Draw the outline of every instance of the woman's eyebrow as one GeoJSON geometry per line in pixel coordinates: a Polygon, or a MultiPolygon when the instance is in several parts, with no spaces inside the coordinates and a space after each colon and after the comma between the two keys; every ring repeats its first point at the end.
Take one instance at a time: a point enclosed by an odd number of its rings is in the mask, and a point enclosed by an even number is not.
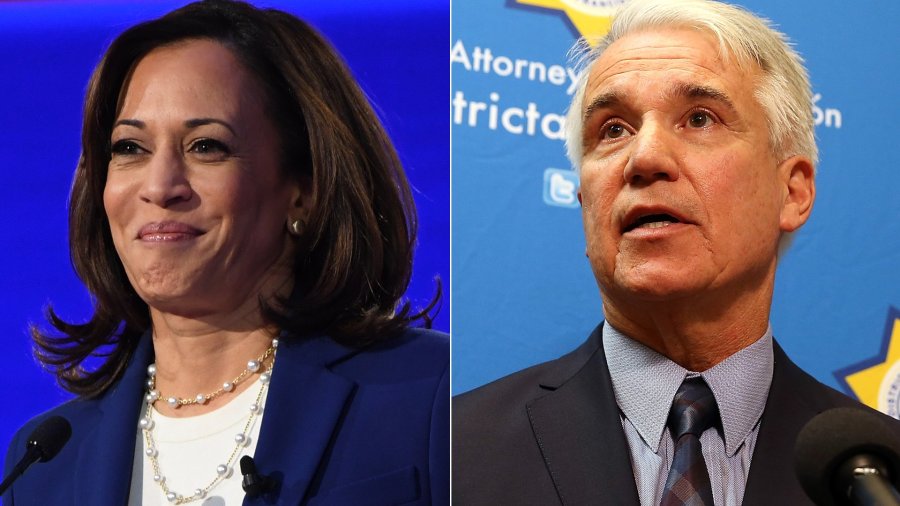
{"type": "MultiPolygon", "coordinates": [[[[196,118],[187,120],[184,122],[184,126],[188,128],[194,128],[205,125],[212,124],[218,124],[223,126],[229,130],[232,134],[237,135],[235,129],[226,121],[214,118],[196,118]]],[[[113,124],[114,128],[122,125],[135,127],[139,129],[145,129],[147,124],[143,121],[134,119],[120,119],[113,124]]]]}
{"type": "Polygon", "coordinates": [[[134,119],[121,119],[114,122],[113,128],[117,127],[121,125],[130,126],[135,127],[139,129],[143,129],[146,128],[146,123],[142,121],[134,119]]]}
{"type": "Polygon", "coordinates": [[[226,121],[214,118],[198,118],[194,119],[185,120],[184,125],[189,128],[197,128],[195,127],[211,124],[218,124],[223,126],[229,130],[232,134],[237,135],[235,129],[226,121]]]}

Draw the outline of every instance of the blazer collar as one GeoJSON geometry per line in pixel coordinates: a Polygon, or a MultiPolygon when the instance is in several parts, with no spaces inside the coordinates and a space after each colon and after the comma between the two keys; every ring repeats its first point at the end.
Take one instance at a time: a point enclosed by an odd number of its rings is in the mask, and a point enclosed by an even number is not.
{"type": "MultiPolygon", "coordinates": [[[[342,346],[327,337],[281,339],[254,458],[259,472],[275,479],[278,485],[272,494],[256,500],[245,499],[244,504],[298,504],[305,495],[315,477],[315,472],[356,384],[331,372],[328,367],[355,354],[358,350],[342,346]]],[[[75,467],[75,504],[90,504],[96,506],[119,506],[128,502],[139,418],[146,380],[146,368],[153,360],[152,340],[149,332],[143,336],[121,379],[102,398],[81,402],[94,403],[98,414],[95,425],[85,437],[75,467]]]]}
{"type": "MultiPolygon", "coordinates": [[[[601,327],[598,327],[587,341],[573,353],[558,360],[557,365],[541,382],[540,388],[548,392],[526,404],[534,434],[562,504],[635,505],[639,503],[626,441],[614,396],[601,339],[601,327]]],[[[743,504],[767,504],[776,493],[780,504],[812,504],[796,480],[790,455],[797,435],[807,421],[821,411],[807,397],[812,387],[808,386],[811,379],[790,360],[776,341],[774,347],[775,362],[772,381],[761,423],[743,500],[743,504]]]]}
{"type": "Polygon", "coordinates": [[[601,338],[602,325],[597,327],[587,341],[574,352],[558,360],[550,375],[544,377],[540,387],[546,392],[525,405],[535,437],[562,504],[635,505],[639,502],[626,441],[613,391],[601,338]]]}
{"type": "Polygon", "coordinates": [[[329,368],[359,351],[338,344],[328,337],[319,336],[311,338],[281,339],[270,385],[254,460],[259,472],[274,479],[277,485],[273,491],[260,498],[243,500],[245,505],[269,504],[299,504],[308,493],[316,477],[316,472],[355,388],[354,382],[332,372],[329,368]]]}
{"type": "Polygon", "coordinates": [[[119,506],[128,502],[139,418],[145,388],[146,368],[153,359],[152,341],[148,332],[142,337],[121,379],[117,382],[99,399],[79,402],[95,403],[99,415],[95,419],[94,426],[86,436],[79,452],[75,469],[75,491],[74,504],[89,504],[97,506],[119,506]]]}

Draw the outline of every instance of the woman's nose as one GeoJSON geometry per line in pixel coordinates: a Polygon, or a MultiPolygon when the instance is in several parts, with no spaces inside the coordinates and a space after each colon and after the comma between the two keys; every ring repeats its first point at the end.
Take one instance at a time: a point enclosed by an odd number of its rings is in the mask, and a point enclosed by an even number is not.
{"type": "Polygon", "coordinates": [[[183,201],[189,201],[193,193],[187,174],[185,163],[179,152],[175,153],[166,150],[155,153],[143,171],[145,176],[141,186],[140,197],[143,201],[154,204],[160,207],[166,208],[183,201]]]}

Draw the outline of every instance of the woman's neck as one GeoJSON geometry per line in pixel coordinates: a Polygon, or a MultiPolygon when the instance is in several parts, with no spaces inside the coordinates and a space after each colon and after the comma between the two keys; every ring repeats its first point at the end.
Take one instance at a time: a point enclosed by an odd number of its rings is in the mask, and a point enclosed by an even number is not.
{"type": "MultiPolygon", "coordinates": [[[[261,322],[241,321],[221,322],[213,318],[195,319],[157,312],[151,309],[151,317],[153,324],[153,343],[156,360],[155,389],[160,392],[161,398],[154,406],[165,416],[180,417],[197,416],[214,410],[226,404],[253,383],[259,374],[251,374],[235,385],[234,389],[202,404],[194,404],[173,408],[164,401],[169,396],[192,399],[199,394],[207,394],[220,390],[225,382],[231,382],[248,368],[248,361],[260,358],[270,346],[278,332],[273,328],[267,328],[261,322]]],[[[271,361],[271,356],[261,366],[259,372],[263,372],[271,361]]]]}

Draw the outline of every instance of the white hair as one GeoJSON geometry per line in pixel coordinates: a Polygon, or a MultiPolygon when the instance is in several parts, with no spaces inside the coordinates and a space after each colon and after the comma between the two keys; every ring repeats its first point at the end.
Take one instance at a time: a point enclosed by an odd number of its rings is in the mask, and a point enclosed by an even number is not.
{"type": "MultiPolygon", "coordinates": [[[[769,131],[770,147],[779,162],[797,154],[810,158],[815,169],[818,154],[815,140],[811,85],[802,58],[791,46],[787,36],[775,29],[770,21],[739,7],[712,0],[630,0],[615,14],[610,31],[592,47],[584,38],[573,47],[571,54],[581,72],[565,122],[567,155],[575,168],[580,171],[583,152],[583,102],[590,70],[605,50],[614,42],[630,34],[655,28],[690,28],[707,32],[717,38],[720,55],[726,62],[733,58],[740,67],[749,69],[756,65],[764,73],[753,94],[765,113],[769,131]]],[[[779,249],[779,256],[789,245],[792,234],[783,234],[779,249]]]]}
{"type": "Polygon", "coordinates": [[[770,144],[776,157],[783,160],[796,154],[808,157],[815,165],[817,157],[812,110],[812,95],[808,77],[802,58],[790,45],[787,36],[774,29],[771,22],[739,7],[712,0],[630,0],[615,15],[610,31],[592,48],[583,38],[572,50],[574,57],[580,60],[576,65],[581,69],[580,78],[566,117],[566,147],[568,156],[574,167],[579,168],[582,156],[583,104],[586,85],[591,68],[608,46],[627,35],[652,28],[685,27],[706,31],[718,40],[721,57],[726,60],[733,56],[739,66],[757,65],[764,73],[754,95],[765,112],[770,133],[770,144]]]}

